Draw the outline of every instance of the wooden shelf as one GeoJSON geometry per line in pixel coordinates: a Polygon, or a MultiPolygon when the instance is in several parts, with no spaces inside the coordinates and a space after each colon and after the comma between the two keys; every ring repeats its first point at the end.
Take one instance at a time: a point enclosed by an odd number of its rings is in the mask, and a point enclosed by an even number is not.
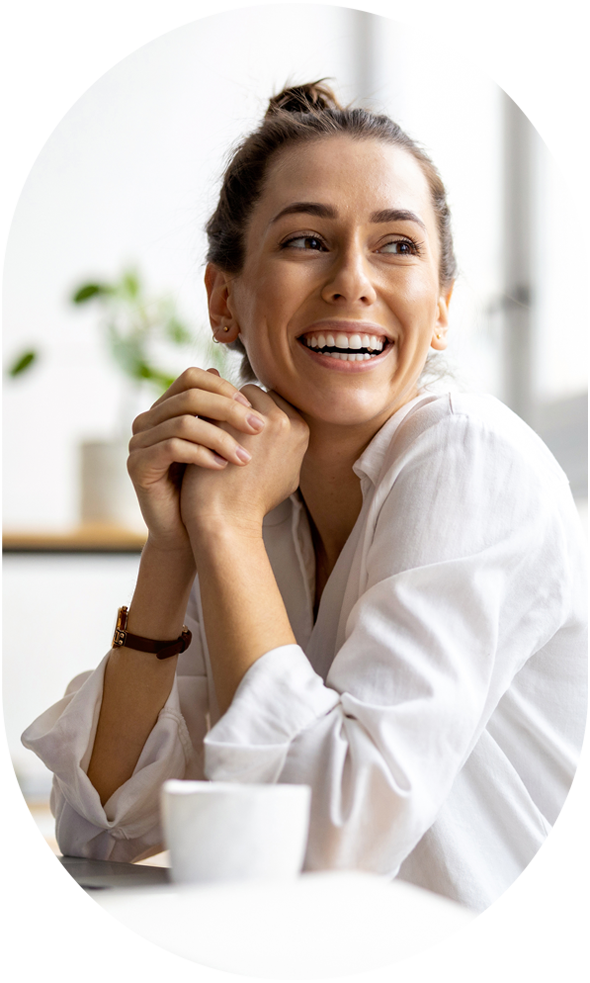
{"type": "Polygon", "coordinates": [[[6,530],[3,534],[3,553],[70,553],[103,554],[140,553],[146,540],[146,534],[114,526],[90,525],[57,532],[6,530]]]}

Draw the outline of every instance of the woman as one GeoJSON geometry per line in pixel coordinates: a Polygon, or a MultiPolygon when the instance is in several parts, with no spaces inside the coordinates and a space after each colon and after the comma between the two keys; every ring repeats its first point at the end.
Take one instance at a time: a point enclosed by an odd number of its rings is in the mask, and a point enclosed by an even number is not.
{"type": "Polygon", "coordinates": [[[272,100],[264,121],[233,155],[208,232],[207,292],[214,340],[241,347],[260,386],[247,385],[240,391],[212,370],[188,369],[134,426],[128,465],[149,531],[125,632],[97,670],[73,681],[64,699],[30,726],[23,739],[55,773],[52,804],[64,853],[118,860],[137,859],[161,849],[157,794],[165,778],[307,783],[314,789],[306,869],[359,868],[409,880],[482,910],[508,886],[532,858],[561,808],[572,778],[584,722],[584,595],[579,523],[564,474],[536,435],[492,397],[435,395],[420,387],[427,354],[445,350],[455,266],[445,192],[431,161],[388,118],[341,108],[325,85],[291,88],[272,100]]]}

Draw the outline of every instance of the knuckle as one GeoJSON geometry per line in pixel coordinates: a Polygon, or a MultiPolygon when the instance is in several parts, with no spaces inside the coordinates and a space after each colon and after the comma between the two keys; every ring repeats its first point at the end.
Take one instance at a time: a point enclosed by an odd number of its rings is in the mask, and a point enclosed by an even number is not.
{"type": "Polygon", "coordinates": [[[180,378],[187,386],[187,388],[197,388],[202,376],[202,370],[194,366],[190,366],[181,374],[180,378]]]}
{"type": "Polygon", "coordinates": [[[233,426],[242,429],[246,422],[246,417],[249,411],[244,407],[240,406],[240,404],[232,400],[233,404],[229,414],[228,423],[233,426]]]}
{"type": "Polygon", "coordinates": [[[234,452],[237,443],[226,431],[219,428],[219,437],[217,443],[217,448],[225,454],[230,454],[234,452]]]}
{"type": "Polygon", "coordinates": [[[148,414],[146,412],[142,412],[133,420],[132,427],[132,432],[134,435],[141,431],[144,427],[145,418],[148,414]]]}
{"type": "Polygon", "coordinates": [[[180,436],[189,436],[192,430],[195,418],[188,415],[182,415],[177,418],[176,428],[180,436]]]}
{"type": "Polygon", "coordinates": [[[170,457],[174,457],[177,453],[179,448],[179,440],[175,437],[171,437],[166,439],[163,443],[163,449],[170,457]]]}

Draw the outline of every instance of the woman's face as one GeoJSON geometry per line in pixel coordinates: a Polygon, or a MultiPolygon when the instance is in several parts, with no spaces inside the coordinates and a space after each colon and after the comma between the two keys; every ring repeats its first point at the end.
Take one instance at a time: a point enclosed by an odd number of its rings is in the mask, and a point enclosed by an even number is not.
{"type": "Polygon", "coordinates": [[[439,286],[439,240],[435,215],[426,178],[414,158],[404,150],[378,140],[336,136],[291,148],[282,153],[269,170],[264,190],[247,227],[245,265],[237,278],[217,274],[217,300],[224,296],[230,326],[227,341],[240,334],[256,376],[265,387],[277,391],[310,421],[378,427],[397,409],[417,394],[416,384],[430,347],[444,349],[450,291],[444,294],[439,286]]]}

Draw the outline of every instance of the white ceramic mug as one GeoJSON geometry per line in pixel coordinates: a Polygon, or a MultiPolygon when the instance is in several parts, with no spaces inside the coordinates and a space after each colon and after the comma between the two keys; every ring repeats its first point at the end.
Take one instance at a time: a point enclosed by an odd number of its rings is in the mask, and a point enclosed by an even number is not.
{"type": "Polygon", "coordinates": [[[173,882],[189,883],[296,876],[301,870],[308,836],[311,789],[304,785],[274,784],[245,784],[218,782],[168,780],[163,785],[161,799],[165,841],[170,853],[173,882]]]}

